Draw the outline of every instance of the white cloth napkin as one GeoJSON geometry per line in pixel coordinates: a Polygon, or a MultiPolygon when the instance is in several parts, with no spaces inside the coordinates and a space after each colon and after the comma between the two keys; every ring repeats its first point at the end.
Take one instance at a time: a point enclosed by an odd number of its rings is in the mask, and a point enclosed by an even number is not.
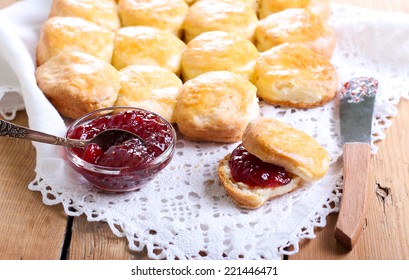
{"type": "MultiPolygon", "coordinates": [[[[274,200],[255,211],[246,211],[236,207],[220,186],[216,171],[217,162],[237,145],[192,142],[179,137],[175,156],[170,165],[150,184],[138,192],[116,195],[107,194],[95,190],[65,162],[61,148],[44,144],[34,143],[36,150],[36,179],[27,187],[42,193],[44,203],[50,205],[61,203],[69,216],[85,214],[90,221],[106,221],[115,234],[127,238],[130,249],[140,251],[146,247],[148,254],[151,258],[186,259],[257,259],[261,258],[278,259],[284,254],[298,253],[298,242],[304,238],[314,238],[314,226],[324,227],[327,214],[338,210],[340,194],[342,167],[340,157],[342,151],[339,141],[337,100],[322,107],[309,110],[281,109],[262,103],[262,114],[279,118],[312,135],[330,152],[332,163],[328,174],[320,181],[297,191],[274,200]]],[[[342,83],[356,76],[367,75],[376,77],[380,84],[373,127],[373,141],[385,138],[383,130],[392,123],[388,118],[397,114],[396,105],[402,97],[409,98],[409,18],[407,14],[379,12],[344,5],[332,4],[333,13],[330,20],[339,41],[332,62],[337,68],[342,83]]],[[[30,128],[62,136],[66,128],[65,122],[37,87],[34,75],[35,67],[35,50],[41,25],[47,17],[51,1],[25,0],[0,11],[0,111],[9,118],[13,118],[13,112],[22,108],[21,94],[28,115],[30,128]]],[[[374,154],[377,146],[372,144],[374,154]]]]}

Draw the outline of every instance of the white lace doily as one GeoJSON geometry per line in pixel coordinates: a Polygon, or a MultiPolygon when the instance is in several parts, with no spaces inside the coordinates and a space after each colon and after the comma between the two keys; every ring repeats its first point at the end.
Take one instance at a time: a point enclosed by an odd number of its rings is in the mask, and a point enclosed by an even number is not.
{"type": "MultiPolygon", "coordinates": [[[[284,109],[261,103],[262,115],[276,117],[287,122],[311,135],[329,151],[332,161],[328,174],[320,181],[273,200],[257,210],[245,210],[238,208],[226,194],[220,184],[216,170],[217,162],[238,144],[228,145],[192,142],[179,137],[175,157],[167,168],[150,184],[138,192],[119,194],[107,194],[93,188],[66,164],[59,149],[35,145],[37,152],[36,178],[28,188],[42,193],[44,203],[48,205],[62,204],[67,214],[75,216],[85,214],[89,221],[106,221],[116,235],[127,239],[131,250],[140,251],[146,247],[149,257],[155,259],[278,259],[285,254],[298,253],[300,239],[314,238],[314,227],[325,227],[327,214],[339,210],[342,166],[340,156],[342,152],[339,140],[338,106],[336,100],[322,107],[308,110],[284,109]]],[[[401,97],[409,98],[409,21],[406,15],[382,13],[335,4],[331,6],[333,11],[330,22],[336,32],[338,43],[332,62],[337,67],[342,83],[356,76],[368,75],[377,78],[380,84],[377,98],[373,128],[373,142],[385,138],[383,130],[391,124],[389,117],[397,114],[396,106],[401,97]]],[[[36,119],[30,114],[32,109],[27,108],[31,124],[36,125],[36,119]]],[[[377,152],[376,146],[372,143],[373,153],[377,152]]],[[[31,97],[24,94],[25,102],[31,97]]]]}

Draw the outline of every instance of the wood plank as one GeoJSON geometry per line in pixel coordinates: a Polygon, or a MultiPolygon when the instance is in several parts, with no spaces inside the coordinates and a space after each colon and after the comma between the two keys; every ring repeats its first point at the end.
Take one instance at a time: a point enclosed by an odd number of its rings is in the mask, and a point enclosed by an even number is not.
{"type": "MultiPolygon", "coordinates": [[[[35,167],[35,151],[30,141],[0,137],[0,209],[1,213],[0,218],[0,259],[59,259],[61,252],[65,234],[67,218],[61,206],[50,207],[43,204],[41,194],[37,192],[28,191],[27,186],[35,177],[34,169],[35,167]]],[[[18,112],[16,119],[12,121],[17,124],[27,126],[27,117],[25,112],[18,112]]]]}
{"type": "Polygon", "coordinates": [[[67,259],[76,260],[115,260],[126,259],[130,260],[135,259],[147,259],[147,255],[146,252],[137,253],[137,252],[130,251],[126,238],[119,238],[113,234],[108,225],[103,222],[88,222],[85,216],[83,214],[82,216],[74,218],[70,247],[68,251],[67,259]]]}

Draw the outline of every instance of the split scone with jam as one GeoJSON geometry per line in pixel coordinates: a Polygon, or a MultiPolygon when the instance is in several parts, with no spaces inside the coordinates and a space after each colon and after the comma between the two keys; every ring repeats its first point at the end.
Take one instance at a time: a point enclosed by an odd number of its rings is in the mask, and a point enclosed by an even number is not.
{"type": "Polygon", "coordinates": [[[329,167],[330,159],[326,150],[313,138],[304,132],[273,118],[261,117],[250,122],[243,134],[242,143],[220,161],[218,167],[218,174],[222,185],[234,202],[241,207],[249,209],[256,209],[275,197],[291,192],[304,185],[304,183],[318,180],[325,175],[329,167]]]}

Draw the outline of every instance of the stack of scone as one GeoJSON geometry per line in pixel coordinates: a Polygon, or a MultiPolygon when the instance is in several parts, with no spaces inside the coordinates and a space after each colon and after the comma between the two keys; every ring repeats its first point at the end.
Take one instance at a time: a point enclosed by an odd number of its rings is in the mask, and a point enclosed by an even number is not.
{"type": "Polygon", "coordinates": [[[182,38],[182,27],[189,5],[182,0],[162,1],[130,0],[102,0],[98,1],[86,0],[53,0],[48,20],[43,23],[37,48],[37,64],[36,79],[40,88],[59,112],[63,115],[75,119],[95,109],[118,105],[142,107],[162,115],[170,122],[174,122],[174,110],[177,98],[182,86],[182,81],[179,75],[181,71],[181,58],[186,46],[182,38]]]}
{"type": "MultiPolygon", "coordinates": [[[[182,136],[195,141],[208,141],[230,143],[241,141],[249,123],[260,118],[259,99],[273,105],[301,108],[310,108],[323,105],[334,98],[338,84],[336,72],[330,61],[335,45],[335,35],[328,25],[329,9],[328,0],[120,0],[53,0],[48,20],[42,26],[36,54],[37,67],[36,76],[38,86],[62,115],[71,118],[77,118],[93,110],[111,106],[134,106],[150,110],[161,115],[176,125],[182,136]]],[[[226,175],[228,166],[218,172],[227,191],[237,183],[226,175]]],[[[292,174],[293,182],[311,180],[295,169],[287,170],[292,174]]],[[[280,194],[290,191],[294,187],[287,187],[280,194]]],[[[261,161],[271,162],[268,156],[261,161]]],[[[308,158],[314,154],[303,154],[308,158]]],[[[238,203],[246,208],[245,202],[238,203]]],[[[244,147],[249,147],[243,139],[244,147]]],[[[286,170],[293,167],[285,165],[286,170]]]]}

